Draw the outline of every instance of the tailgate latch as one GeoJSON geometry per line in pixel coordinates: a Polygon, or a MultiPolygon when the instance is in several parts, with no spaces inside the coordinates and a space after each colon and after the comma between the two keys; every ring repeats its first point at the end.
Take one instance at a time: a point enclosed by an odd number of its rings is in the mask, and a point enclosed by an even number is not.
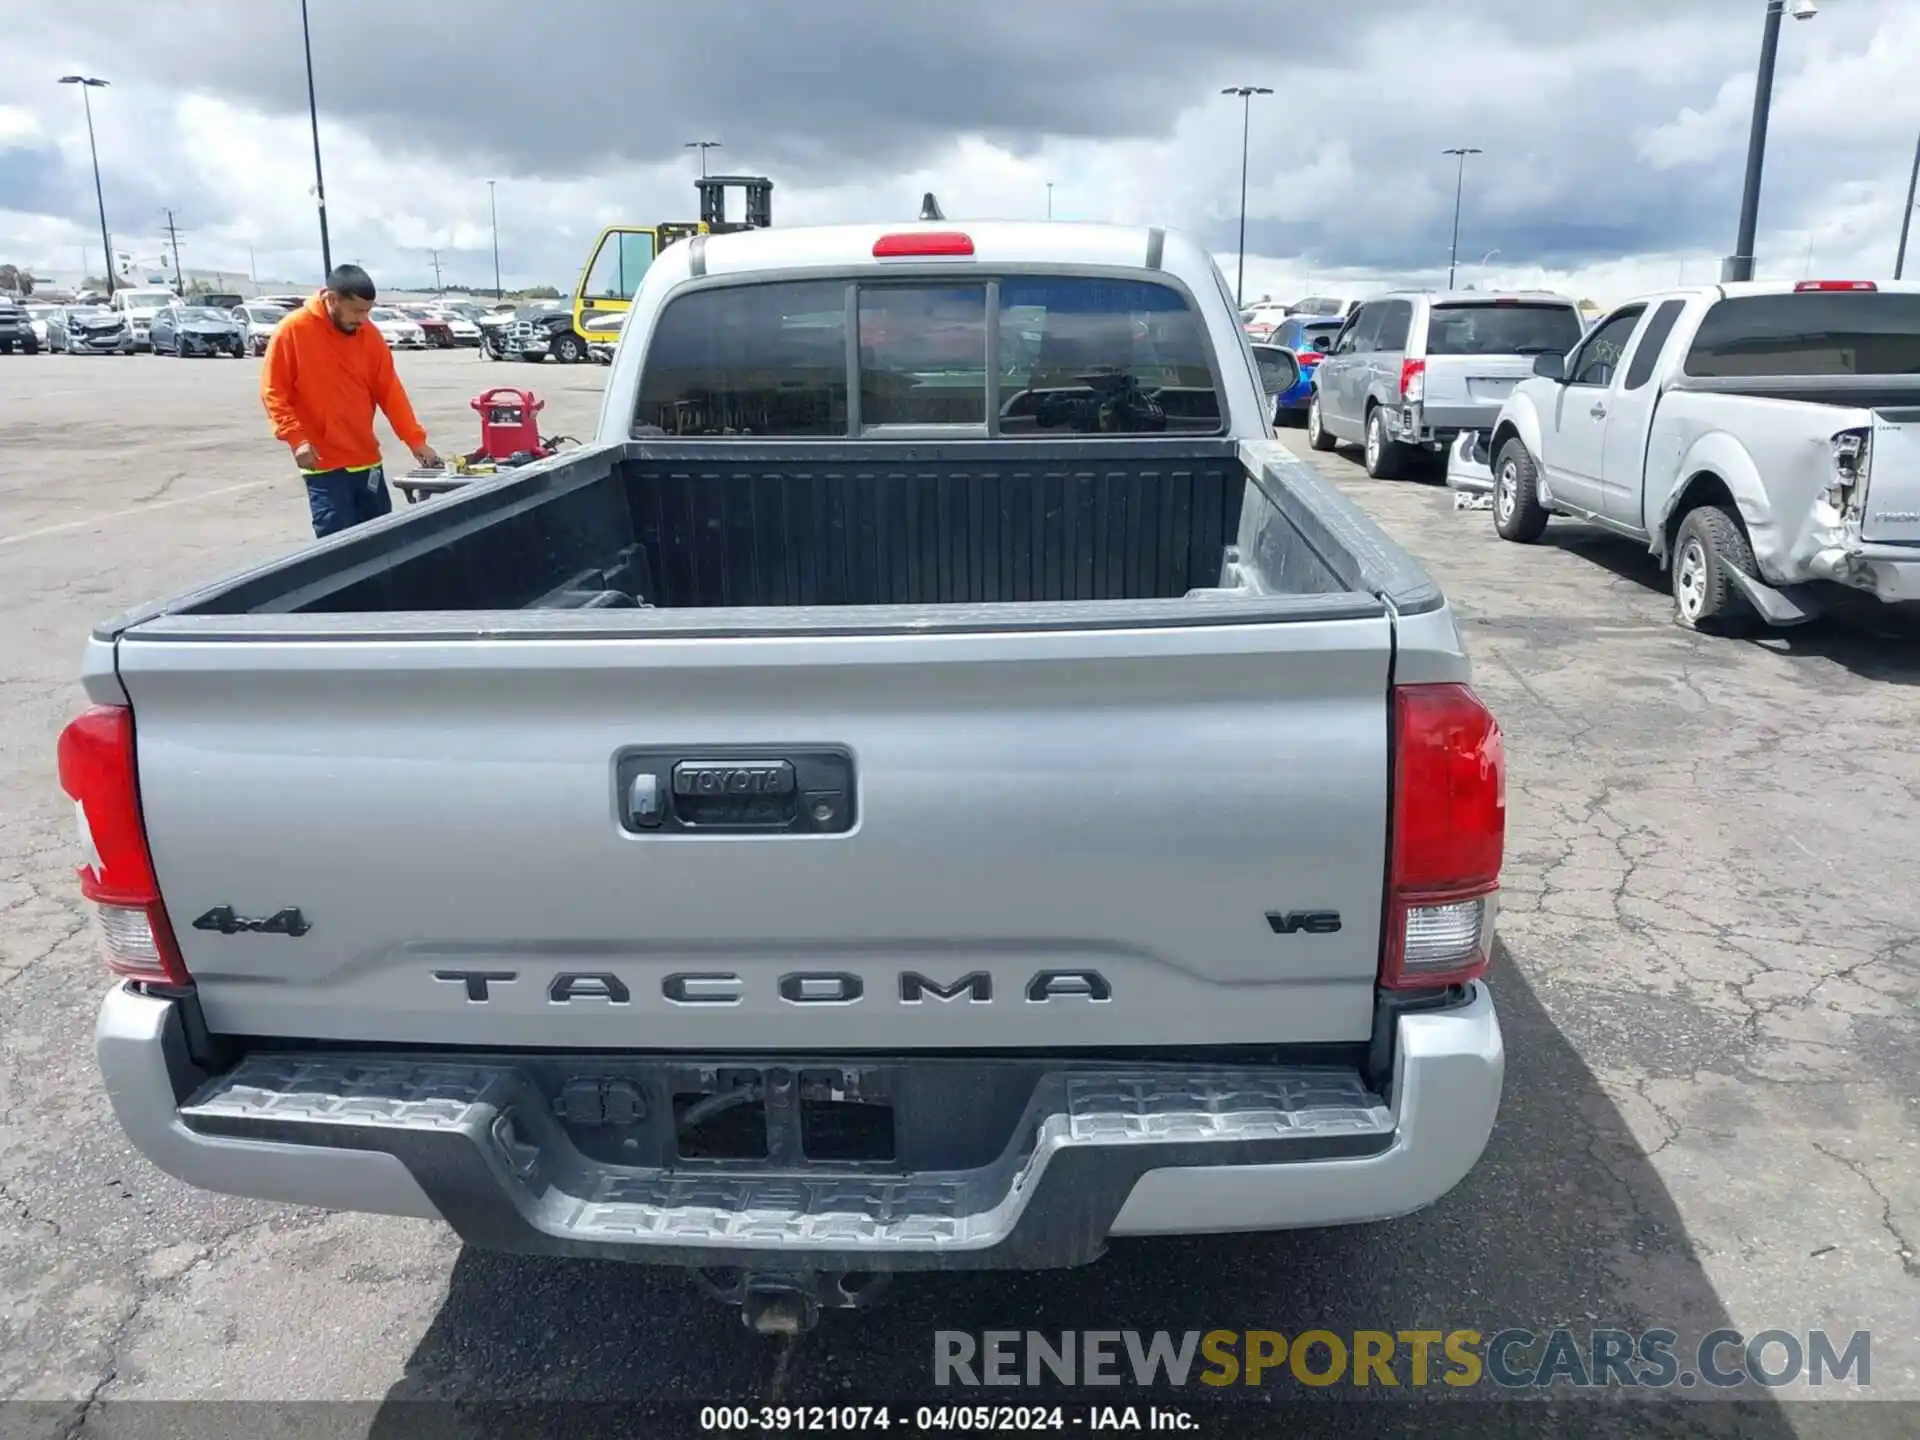
{"type": "Polygon", "coordinates": [[[855,793],[853,757],[842,749],[818,748],[749,752],[722,749],[669,751],[650,749],[626,751],[616,759],[617,804],[621,826],[631,834],[669,836],[694,832],[718,832],[815,835],[841,834],[853,829],[855,793]]]}

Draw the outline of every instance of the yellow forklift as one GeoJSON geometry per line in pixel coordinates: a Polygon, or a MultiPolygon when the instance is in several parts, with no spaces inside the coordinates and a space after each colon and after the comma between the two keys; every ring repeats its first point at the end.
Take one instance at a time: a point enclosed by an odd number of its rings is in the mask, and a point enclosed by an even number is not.
{"type": "Polygon", "coordinates": [[[597,343],[609,347],[618,334],[619,319],[629,311],[634,293],[651,262],[671,244],[696,234],[731,232],[770,227],[773,181],[763,176],[717,175],[697,179],[701,219],[697,222],[661,222],[646,226],[610,226],[601,233],[572,295],[573,328],[593,346],[597,343]],[[726,194],[731,188],[745,192],[744,220],[730,222],[726,217],[726,194]]]}

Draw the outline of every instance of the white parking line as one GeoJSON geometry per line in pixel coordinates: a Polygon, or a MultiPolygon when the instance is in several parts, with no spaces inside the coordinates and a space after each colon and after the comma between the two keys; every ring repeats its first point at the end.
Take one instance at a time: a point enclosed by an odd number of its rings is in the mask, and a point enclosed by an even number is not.
{"type": "Polygon", "coordinates": [[[16,535],[0,536],[0,547],[86,528],[103,525],[116,520],[217,497],[261,488],[280,482],[264,480],[236,484],[198,493],[131,507],[99,516],[71,521],[16,535]]]}

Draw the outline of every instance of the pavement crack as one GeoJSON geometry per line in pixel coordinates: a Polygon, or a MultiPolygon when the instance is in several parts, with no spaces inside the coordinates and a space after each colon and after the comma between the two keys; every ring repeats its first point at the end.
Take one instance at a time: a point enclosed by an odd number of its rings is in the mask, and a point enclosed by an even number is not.
{"type": "Polygon", "coordinates": [[[186,477],[186,471],[176,471],[170,475],[153,491],[134,497],[130,504],[136,506],[150,503],[164,497],[174,484],[186,477]]]}
{"type": "Polygon", "coordinates": [[[81,936],[90,928],[91,920],[81,919],[38,950],[20,960],[17,964],[10,962],[8,972],[0,978],[0,991],[4,989],[31,973],[35,967],[55,954],[63,947],[81,936]]]}
{"type": "Polygon", "coordinates": [[[1882,1205],[1881,1225],[1894,1242],[1896,1255],[1906,1275],[1912,1279],[1920,1279],[1920,1258],[1894,1222],[1892,1202],[1880,1189],[1862,1164],[1829,1148],[1817,1141],[1811,1141],[1812,1148],[1840,1164],[1854,1174],[1882,1205]]]}
{"type": "Polygon", "coordinates": [[[1663,1127],[1665,1133],[1656,1145],[1644,1151],[1644,1157],[1650,1159],[1664,1150],[1682,1133],[1683,1126],[1665,1111],[1648,1092],[1647,1086],[1652,1076],[1641,1076],[1633,1082],[1633,1090],[1646,1104],[1663,1127]]]}
{"type": "MultiPolygon", "coordinates": [[[[59,1432],[59,1440],[74,1440],[87,1426],[104,1390],[117,1378],[117,1367],[110,1362],[105,1372],[90,1389],[87,1395],[79,1402],[71,1419],[59,1432]]],[[[130,1325],[138,1306],[124,1324],[130,1325]]],[[[117,1333],[113,1343],[117,1346],[120,1337],[117,1333]]]]}
{"type": "Polygon", "coordinates": [[[176,1272],[162,1280],[154,1280],[136,1275],[132,1302],[105,1341],[106,1361],[102,1372],[76,1406],[74,1414],[59,1434],[59,1440],[74,1440],[86,1427],[106,1390],[118,1377],[122,1362],[122,1350],[135,1326],[149,1305],[177,1289],[198,1269],[214,1258],[232,1240],[251,1231],[265,1227],[282,1217],[276,1214],[236,1225],[213,1236],[176,1272]]]}
{"type": "Polygon", "coordinates": [[[4,1181],[0,1181],[0,1201],[12,1208],[23,1222],[46,1227],[56,1237],[62,1237],[62,1230],[57,1222],[43,1215],[35,1214],[29,1202],[23,1198],[14,1194],[4,1181]]]}

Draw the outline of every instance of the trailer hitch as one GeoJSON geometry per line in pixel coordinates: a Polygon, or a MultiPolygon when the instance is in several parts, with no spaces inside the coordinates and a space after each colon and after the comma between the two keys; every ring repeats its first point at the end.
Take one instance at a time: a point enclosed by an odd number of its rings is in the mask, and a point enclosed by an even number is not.
{"type": "Polygon", "coordinates": [[[811,1331],[818,1324],[823,1311],[833,1309],[865,1309],[879,1303],[892,1277],[883,1273],[813,1271],[775,1272],[703,1269],[694,1272],[698,1284],[718,1301],[740,1307],[742,1323],[758,1334],[796,1336],[811,1331]]]}

